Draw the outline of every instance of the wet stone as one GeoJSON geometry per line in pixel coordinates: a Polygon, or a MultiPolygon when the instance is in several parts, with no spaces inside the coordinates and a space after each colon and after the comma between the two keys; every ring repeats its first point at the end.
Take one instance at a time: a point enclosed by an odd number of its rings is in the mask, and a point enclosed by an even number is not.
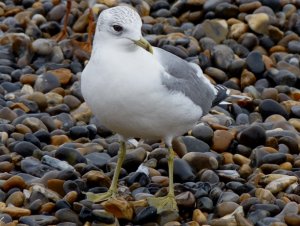
{"type": "Polygon", "coordinates": [[[262,60],[262,55],[258,52],[254,51],[250,53],[249,54],[246,59],[246,63],[249,70],[255,74],[258,75],[262,74],[264,72],[265,68],[264,64],[262,60]]]}
{"type": "Polygon", "coordinates": [[[252,126],[243,130],[239,135],[239,142],[244,145],[246,146],[253,147],[257,147],[257,146],[265,144],[266,140],[266,134],[265,130],[262,127],[255,125],[253,126],[252,126]]]}
{"type": "Polygon", "coordinates": [[[269,99],[265,99],[267,100],[263,100],[259,106],[259,110],[261,114],[264,118],[266,118],[271,115],[278,114],[286,118],[288,118],[288,114],[286,110],[277,102],[273,100],[269,99]]]}
{"type": "Polygon", "coordinates": [[[138,212],[138,213],[134,219],[133,221],[138,224],[147,223],[145,222],[153,221],[156,217],[157,219],[157,211],[155,207],[149,206],[142,209],[142,210],[138,212]]]}
{"type": "Polygon", "coordinates": [[[87,161],[76,149],[64,147],[62,147],[58,149],[57,150],[55,153],[55,157],[61,160],[67,161],[70,165],[75,165],[77,163],[86,163],[87,161]]]}

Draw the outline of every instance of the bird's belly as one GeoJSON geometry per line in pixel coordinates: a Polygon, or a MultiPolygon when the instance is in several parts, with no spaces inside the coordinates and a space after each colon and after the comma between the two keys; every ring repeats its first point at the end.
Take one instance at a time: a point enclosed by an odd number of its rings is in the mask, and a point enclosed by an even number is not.
{"type": "Polygon", "coordinates": [[[110,88],[107,84],[97,88],[96,87],[92,88],[91,93],[97,93],[97,96],[90,96],[85,98],[92,111],[102,124],[113,131],[118,133],[125,137],[153,138],[158,139],[170,136],[172,137],[180,135],[185,132],[193,126],[201,116],[202,112],[200,108],[182,94],[180,93],[172,94],[161,87],[156,89],[152,87],[143,86],[143,89],[138,88],[138,85],[134,87],[125,85],[129,83],[115,84],[114,89],[110,88]],[[96,97],[99,101],[94,101],[96,97]]]}
{"type": "Polygon", "coordinates": [[[106,74],[100,73],[94,73],[96,70],[87,66],[84,73],[85,77],[82,81],[82,87],[83,95],[88,105],[91,107],[92,111],[102,124],[113,131],[118,133],[125,137],[156,138],[174,137],[185,132],[193,126],[202,115],[202,109],[194,104],[191,100],[181,93],[171,93],[162,85],[159,72],[155,73],[153,69],[144,67],[133,63],[126,65],[120,64],[115,66],[111,64],[101,63],[102,71],[106,71],[106,74]],[[127,73],[139,70],[139,74],[127,73]],[[119,74],[114,71],[117,67],[119,74]]]}

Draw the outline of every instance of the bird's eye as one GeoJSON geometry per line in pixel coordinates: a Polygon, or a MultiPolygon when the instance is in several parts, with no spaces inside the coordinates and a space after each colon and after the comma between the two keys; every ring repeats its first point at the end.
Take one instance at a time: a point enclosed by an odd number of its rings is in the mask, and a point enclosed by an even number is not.
{"type": "Polygon", "coordinates": [[[123,31],[123,27],[119,25],[114,25],[112,26],[115,31],[119,32],[123,31]]]}

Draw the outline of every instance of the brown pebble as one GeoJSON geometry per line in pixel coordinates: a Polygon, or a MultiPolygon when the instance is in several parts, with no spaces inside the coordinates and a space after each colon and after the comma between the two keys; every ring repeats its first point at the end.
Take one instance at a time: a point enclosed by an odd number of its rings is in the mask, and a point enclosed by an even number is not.
{"type": "Polygon", "coordinates": [[[113,214],[114,214],[114,216],[120,219],[132,220],[133,216],[133,210],[131,206],[125,199],[121,198],[112,198],[102,203],[102,204],[105,210],[113,214]]]}
{"type": "Polygon", "coordinates": [[[169,185],[169,178],[165,176],[153,176],[151,179],[151,181],[155,183],[156,184],[160,184],[160,185],[165,187],[169,185]]]}
{"type": "Polygon", "coordinates": [[[16,187],[22,189],[23,189],[27,187],[25,182],[22,177],[16,175],[14,176],[13,176],[7,180],[3,183],[2,188],[5,191],[7,191],[11,189],[11,188],[15,188],[16,187]]]}
{"type": "Polygon", "coordinates": [[[244,3],[239,6],[239,10],[240,12],[244,12],[246,13],[254,11],[254,10],[259,8],[259,6],[260,8],[262,4],[258,1],[252,1],[254,2],[250,2],[244,3]]]}
{"type": "Polygon", "coordinates": [[[53,212],[53,211],[55,207],[55,203],[49,202],[44,204],[43,204],[40,210],[40,213],[49,213],[53,212]]]}
{"type": "Polygon", "coordinates": [[[65,182],[64,180],[56,179],[51,179],[47,181],[47,187],[53,191],[57,192],[59,195],[64,196],[65,194],[63,187],[64,182],[65,182]]]}
{"type": "Polygon", "coordinates": [[[201,225],[206,224],[207,222],[207,218],[205,214],[199,209],[195,209],[193,212],[192,220],[199,223],[201,225]]]}
{"type": "Polygon", "coordinates": [[[51,73],[56,77],[57,77],[61,84],[64,85],[68,84],[72,77],[72,74],[70,69],[62,68],[57,69],[53,70],[47,71],[51,73]]]}
{"type": "Polygon", "coordinates": [[[233,159],[236,164],[241,165],[246,164],[250,164],[251,160],[248,158],[242,155],[238,154],[234,154],[233,159]]]}
{"type": "Polygon", "coordinates": [[[111,183],[111,179],[104,173],[99,171],[94,170],[90,170],[90,171],[83,175],[82,178],[87,180],[87,183],[90,184],[94,185],[101,186],[109,187],[111,183]]]}
{"type": "Polygon", "coordinates": [[[31,110],[24,104],[22,103],[14,103],[10,105],[10,107],[12,110],[16,109],[20,109],[27,113],[28,112],[31,110]]]}
{"type": "Polygon", "coordinates": [[[290,226],[299,226],[300,224],[300,215],[298,214],[290,214],[288,213],[285,217],[284,215],[284,219],[286,223],[290,226]]]}
{"type": "Polygon", "coordinates": [[[233,157],[232,153],[227,152],[223,152],[222,154],[223,158],[223,164],[230,164],[234,163],[233,158],[233,157]]]}
{"type": "Polygon", "coordinates": [[[71,191],[69,192],[65,195],[63,199],[70,203],[71,204],[75,202],[76,201],[78,197],[78,193],[75,191],[71,191]]]}
{"type": "Polygon", "coordinates": [[[17,124],[15,128],[15,132],[18,132],[24,134],[28,133],[32,133],[32,130],[27,126],[23,124],[17,124]]]}
{"type": "Polygon", "coordinates": [[[6,202],[6,206],[7,205],[11,204],[17,207],[22,207],[25,199],[25,195],[21,191],[17,191],[13,193],[7,198],[6,202]]]}
{"type": "Polygon", "coordinates": [[[2,213],[5,213],[11,216],[12,217],[18,218],[23,216],[27,216],[31,215],[31,211],[28,209],[21,208],[17,207],[6,207],[0,211],[2,211],[2,213]]]}
{"type": "Polygon", "coordinates": [[[2,161],[1,163],[0,161],[0,172],[9,172],[13,170],[14,168],[14,164],[10,162],[6,161],[2,161]]]}
{"type": "Polygon", "coordinates": [[[243,89],[248,86],[252,85],[256,82],[256,78],[254,74],[248,70],[246,69],[244,69],[241,75],[241,88],[243,89]]]}
{"type": "Polygon", "coordinates": [[[55,135],[51,137],[51,144],[57,146],[59,146],[70,141],[68,137],[69,136],[63,135],[55,135]]]}
{"type": "Polygon", "coordinates": [[[239,205],[237,203],[228,201],[229,202],[223,202],[217,205],[216,208],[217,213],[219,217],[223,217],[224,216],[233,213],[235,209],[239,207],[239,205]]]}
{"type": "Polygon", "coordinates": [[[23,84],[28,84],[32,86],[33,86],[37,78],[37,75],[33,74],[25,74],[20,77],[20,82],[23,84]]]}
{"type": "Polygon", "coordinates": [[[234,138],[234,137],[231,132],[224,130],[216,130],[214,133],[212,144],[212,149],[217,152],[222,152],[227,151],[231,143],[234,138]]]}

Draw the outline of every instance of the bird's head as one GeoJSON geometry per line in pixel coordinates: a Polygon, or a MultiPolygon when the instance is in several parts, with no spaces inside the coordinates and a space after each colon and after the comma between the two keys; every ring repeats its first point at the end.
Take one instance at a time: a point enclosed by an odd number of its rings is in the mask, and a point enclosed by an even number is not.
{"type": "Polygon", "coordinates": [[[142,21],[138,13],[134,10],[128,6],[119,6],[111,8],[102,11],[98,19],[95,36],[95,40],[97,43],[99,37],[105,37],[106,40],[114,41],[122,45],[131,45],[135,44],[143,48],[151,53],[153,52],[152,47],[142,36],[141,31],[142,21]]]}

